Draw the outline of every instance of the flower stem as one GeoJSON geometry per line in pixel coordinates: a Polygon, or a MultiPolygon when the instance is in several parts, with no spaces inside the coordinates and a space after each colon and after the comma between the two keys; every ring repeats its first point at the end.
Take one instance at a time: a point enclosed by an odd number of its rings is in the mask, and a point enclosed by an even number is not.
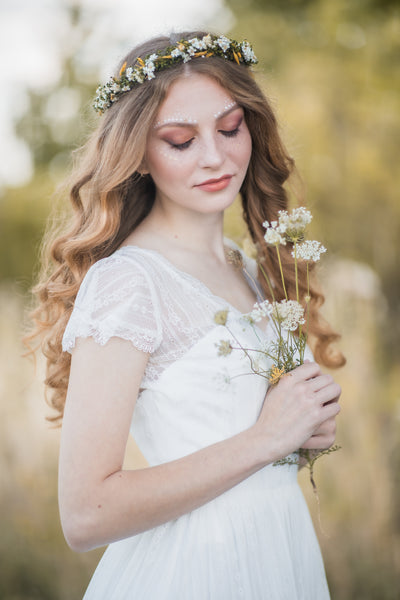
{"type": "Polygon", "coordinates": [[[273,290],[269,277],[266,272],[264,268],[260,262],[258,262],[258,265],[268,285],[269,290],[271,295],[272,300],[275,302],[275,298],[273,290]]]}
{"type": "Polygon", "coordinates": [[[299,295],[298,278],[298,274],[297,247],[297,241],[294,242],[294,248],[295,270],[295,274],[296,294],[296,299],[299,304],[299,295]]]}
{"type": "Polygon", "coordinates": [[[307,304],[306,323],[306,329],[307,327],[306,336],[308,333],[309,320],[310,302],[310,287],[309,268],[309,263],[307,260],[307,272],[306,270],[307,276],[307,304]]]}
{"type": "Polygon", "coordinates": [[[280,254],[278,245],[276,245],[276,249],[279,263],[281,278],[284,292],[285,296],[285,299],[288,300],[288,297],[285,284],[284,278],[283,271],[280,254]]]}

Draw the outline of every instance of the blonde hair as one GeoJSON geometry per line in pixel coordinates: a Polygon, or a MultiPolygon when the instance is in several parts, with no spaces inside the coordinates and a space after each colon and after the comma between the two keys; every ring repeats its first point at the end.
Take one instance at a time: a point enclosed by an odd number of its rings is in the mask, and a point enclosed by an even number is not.
{"type": "MultiPolygon", "coordinates": [[[[62,350],[62,338],[80,285],[90,266],[101,258],[111,255],[150,212],[155,198],[155,187],[150,175],[140,176],[140,169],[145,153],[148,132],[170,87],[179,77],[188,72],[203,74],[216,80],[243,109],[252,140],[253,148],[249,166],[241,191],[244,218],[251,236],[258,249],[259,258],[275,283],[275,295],[278,300],[284,297],[275,252],[263,240],[263,222],[276,220],[278,211],[287,209],[288,200],[284,185],[294,169],[294,161],[287,153],[281,140],[273,110],[257,84],[248,68],[218,57],[210,57],[206,59],[198,58],[158,72],[156,78],[140,85],[125,94],[107,110],[98,127],[80,153],[80,159],[73,175],[70,196],[73,212],[69,228],[61,234],[51,235],[45,246],[42,275],[34,291],[40,301],[32,314],[36,327],[28,339],[40,338],[42,350],[47,359],[47,374],[45,382],[51,392],[49,402],[57,414],[49,419],[57,422],[62,418],[70,368],[70,355],[62,350]]],[[[319,308],[325,298],[314,287],[311,291],[310,340],[317,360],[328,367],[339,366],[345,362],[340,352],[333,352],[331,344],[339,337],[319,315],[319,308]]],[[[121,62],[131,66],[139,58],[162,49],[170,44],[170,37],[157,37],[133,49],[121,62]]],[[[288,294],[294,297],[293,259],[288,248],[283,248],[282,252],[288,294]]],[[[204,36],[205,32],[189,32],[175,35],[178,40],[204,36]]],[[[264,288],[265,296],[269,297],[268,287],[262,275],[260,281],[264,288]]],[[[304,273],[300,273],[300,280],[305,281],[304,273]]],[[[299,291],[304,296],[305,288],[299,291]]]]}

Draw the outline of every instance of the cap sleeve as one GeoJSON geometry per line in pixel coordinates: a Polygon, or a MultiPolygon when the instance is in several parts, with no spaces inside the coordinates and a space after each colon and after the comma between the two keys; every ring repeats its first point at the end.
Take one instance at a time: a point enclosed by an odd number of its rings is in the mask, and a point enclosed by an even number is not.
{"type": "Polygon", "coordinates": [[[63,350],[70,352],[75,346],[76,338],[92,337],[97,343],[104,345],[110,338],[115,336],[130,341],[137,349],[151,354],[160,346],[162,338],[162,329],[159,302],[154,285],[143,267],[135,261],[116,255],[100,260],[91,267],[83,280],[75,301],[74,307],[63,336],[63,350]]]}

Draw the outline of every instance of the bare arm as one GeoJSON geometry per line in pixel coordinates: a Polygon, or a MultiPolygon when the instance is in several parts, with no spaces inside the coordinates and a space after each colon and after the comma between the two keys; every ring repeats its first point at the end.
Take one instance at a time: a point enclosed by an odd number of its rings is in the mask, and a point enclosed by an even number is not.
{"type": "Polygon", "coordinates": [[[114,337],[104,346],[100,346],[89,338],[79,341],[73,354],[70,380],[62,432],[59,475],[59,497],[61,518],[66,539],[73,549],[83,551],[132,535],[173,519],[206,503],[246,478],[264,466],[305,444],[323,422],[334,417],[339,409],[336,401],[324,406],[324,402],[336,399],[339,392],[335,383],[324,381],[317,364],[310,363],[299,368],[268,393],[258,421],[253,427],[233,437],[169,463],[134,471],[122,470],[122,466],[131,418],[148,355],[136,350],[130,343],[114,337]]]}

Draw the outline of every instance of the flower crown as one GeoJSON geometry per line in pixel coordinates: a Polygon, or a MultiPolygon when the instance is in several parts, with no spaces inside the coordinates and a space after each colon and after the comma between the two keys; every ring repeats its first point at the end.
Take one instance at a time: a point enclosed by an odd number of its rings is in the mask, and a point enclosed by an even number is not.
{"type": "Polygon", "coordinates": [[[189,40],[180,40],[175,44],[155,53],[147,55],[143,59],[138,57],[134,66],[127,67],[127,62],[124,63],[119,73],[119,78],[113,77],[104,85],[98,87],[93,105],[97,112],[102,113],[120,98],[122,94],[129,91],[138,84],[155,78],[156,72],[182,62],[185,63],[194,58],[200,57],[205,58],[212,56],[217,56],[247,66],[258,62],[250,44],[246,40],[240,43],[224,36],[217,36],[208,34],[201,38],[193,38],[189,40]]]}

